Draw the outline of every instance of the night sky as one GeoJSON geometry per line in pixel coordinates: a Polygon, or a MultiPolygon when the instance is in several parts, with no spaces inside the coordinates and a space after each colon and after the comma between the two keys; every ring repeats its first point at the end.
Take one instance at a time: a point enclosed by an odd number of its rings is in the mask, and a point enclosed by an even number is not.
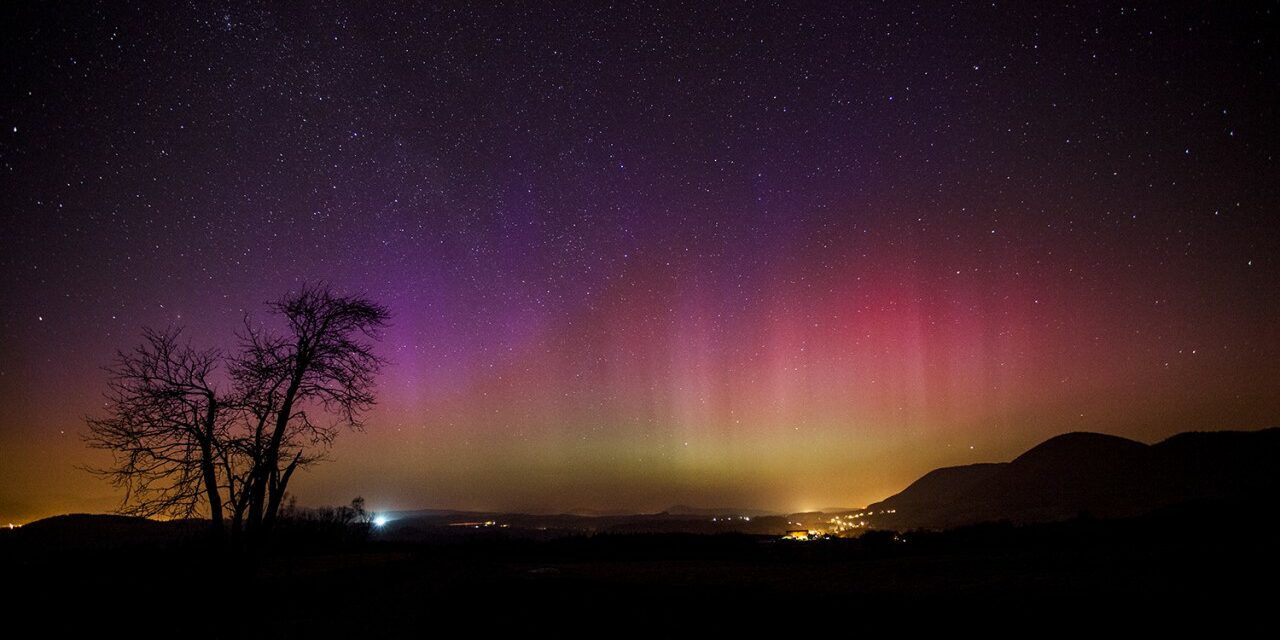
{"type": "Polygon", "coordinates": [[[1051,7],[1049,3],[669,3],[549,9],[519,4],[369,5],[192,3],[157,12],[155,3],[24,3],[6,8],[0,166],[4,203],[0,260],[0,523],[117,506],[119,494],[78,467],[106,461],[83,443],[84,417],[100,411],[113,352],[139,344],[143,326],[183,325],[198,344],[231,348],[243,315],[305,282],[323,281],[387,304],[395,316],[380,351],[390,359],[366,433],[343,433],[327,461],[291,484],[303,504],[338,504],[362,494],[373,509],[433,507],[521,510],[658,510],[678,503],[790,510],[860,506],[894,492],[935,466],[1008,459],[1057,432],[1089,429],[1150,441],[1190,429],[1253,429],[1280,424],[1280,135],[1277,2],[1051,7]]]}

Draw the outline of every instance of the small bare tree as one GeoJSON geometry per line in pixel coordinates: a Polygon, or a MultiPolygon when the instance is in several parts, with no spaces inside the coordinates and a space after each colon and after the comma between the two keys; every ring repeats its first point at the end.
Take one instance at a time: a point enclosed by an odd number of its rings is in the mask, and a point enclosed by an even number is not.
{"type": "Polygon", "coordinates": [[[132,351],[118,353],[115,363],[108,368],[107,417],[88,419],[88,445],[113,452],[112,467],[92,470],[107,477],[126,492],[120,511],[141,516],[191,517],[207,509],[214,531],[221,533],[224,529],[221,485],[217,470],[228,425],[226,407],[213,380],[222,357],[217,350],[198,350],[180,339],[181,330],[175,328],[164,331],[144,330],[144,343],[132,351]]]}

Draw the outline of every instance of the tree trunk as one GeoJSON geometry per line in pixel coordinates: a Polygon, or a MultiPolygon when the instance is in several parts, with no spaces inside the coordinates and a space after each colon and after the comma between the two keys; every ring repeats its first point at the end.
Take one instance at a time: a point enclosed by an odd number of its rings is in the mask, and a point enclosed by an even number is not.
{"type": "Polygon", "coordinates": [[[202,456],[201,463],[206,492],[208,496],[212,531],[217,538],[221,539],[225,532],[224,526],[222,498],[218,484],[214,462],[212,445],[215,435],[217,408],[217,402],[210,393],[207,398],[208,404],[205,420],[205,433],[200,443],[202,456]]]}
{"type": "Polygon", "coordinates": [[[211,524],[211,528],[216,536],[221,537],[225,533],[223,514],[223,507],[214,466],[210,458],[212,454],[212,446],[207,440],[201,443],[202,454],[204,458],[201,463],[206,492],[208,496],[211,524]]]}
{"type": "Polygon", "coordinates": [[[230,532],[233,541],[233,545],[239,546],[244,532],[244,518],[247,501],[245,497],[233,498],[232,509],[232,518],[230,532]]]}
{"type": "Polygon", "coordinates": [[[299,452],[274,484],[270,492],[268,508],[266,511],[266,517],[269,521],[268,525],[268,529],[275,520],[284,497],[287,485],[292,474],[297,467],[301,458],[301,452],[299,452]]]}
{"type": "Polygon", "coordinates": [[[276,513],[279,507],[279,499],[269,491],[272,476],[279,471],[279,452],[292,415],[292,407],[305,370],[305,359],[299,358],[294,374],[286,391],[276,416],[276,423],[270,440],[264,450],[254,478],[251,498],[249,524],[256,537],[265,536],[274,522],[276,513]]]}
{"type": "Polygon", "coordinates": [[[251,538],[257,536],[261,527],[264,495],[263,489],[266,485],[258,480],[259,473],[256,469],[251,476],[251,483],[249,489],[247,517],[244,524],[245,531],[251,538]]]}

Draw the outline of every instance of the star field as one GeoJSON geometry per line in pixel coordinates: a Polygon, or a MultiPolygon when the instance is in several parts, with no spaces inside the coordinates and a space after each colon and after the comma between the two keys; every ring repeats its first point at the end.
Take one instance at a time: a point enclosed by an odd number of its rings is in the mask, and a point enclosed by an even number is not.
{"type": "Polygon", "coordinates": [[[387,303],[395,317],[382,347],[390,361],[367,432],[343,434],[329,461],[296,483],[303,503],[340,503],[362,494],[373,508],[658,509],[677,503],[795,509],[866,505],[939,465],[1006,459],[1049,435],[1089,429],[1149,440],[1184,430],[1274,426],[1280,414],[1280,276],[1277,4],[1050,7],[999,3],[657,3],[547,8],[501,3],[258,6],[247,2],[168,7],[123,3],[16,7],[6,28],[0,165],[5,201],[0,277],[0,522],[113,507],[119,496],[77,467],[95,461],[77,435],[102,401],[104,366],[148,326],[184,325],[198,343],[229,348],[243,316],[301,282],[325,281],[387,303]]]}

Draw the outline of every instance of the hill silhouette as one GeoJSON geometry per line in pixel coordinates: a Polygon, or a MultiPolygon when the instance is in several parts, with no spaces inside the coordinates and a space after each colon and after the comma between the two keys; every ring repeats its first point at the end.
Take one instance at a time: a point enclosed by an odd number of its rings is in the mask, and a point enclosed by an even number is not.
{"type": "Polygon", "coordinates": [[[867,507],[876,513],[875,526],[891,528],[943,528],[1007,519],[1016,523],[1050,522],[1087,514],[1099,517],[1130,517],[1178,504],[1205,502],[1253,503],[1274,498],[1280,489],[1280,475],[1275,464],[1280,460],[1280,428],[1251,432],[1192,432],[1179,434],[1153,445],[1105,434],[1078,432],[1055,436],[1008,462],[941,468],[928,473],[896,495],[867,507]]]}
{"type": "Polygon", "coordinates": [[[769,511],[760,509],[739,507],[722,507],[708,508],[677,504],[668,508],[663,512],[671,515],[692,516],[737,516],[758,517],[775,515],[769,511]]]}
{"type": "Polygon", "coordinates": [[[152,546],[172,543],[196,537],[204,533],[208,525],[206,520],[182,520],[160,521],[139,517],[108,514],[68,514],[55,516],[32,522],[11,532],[13,539],[25,548],[32,549],[44,548],[62,550],[100,550],[128,546],[152,546]]]}

